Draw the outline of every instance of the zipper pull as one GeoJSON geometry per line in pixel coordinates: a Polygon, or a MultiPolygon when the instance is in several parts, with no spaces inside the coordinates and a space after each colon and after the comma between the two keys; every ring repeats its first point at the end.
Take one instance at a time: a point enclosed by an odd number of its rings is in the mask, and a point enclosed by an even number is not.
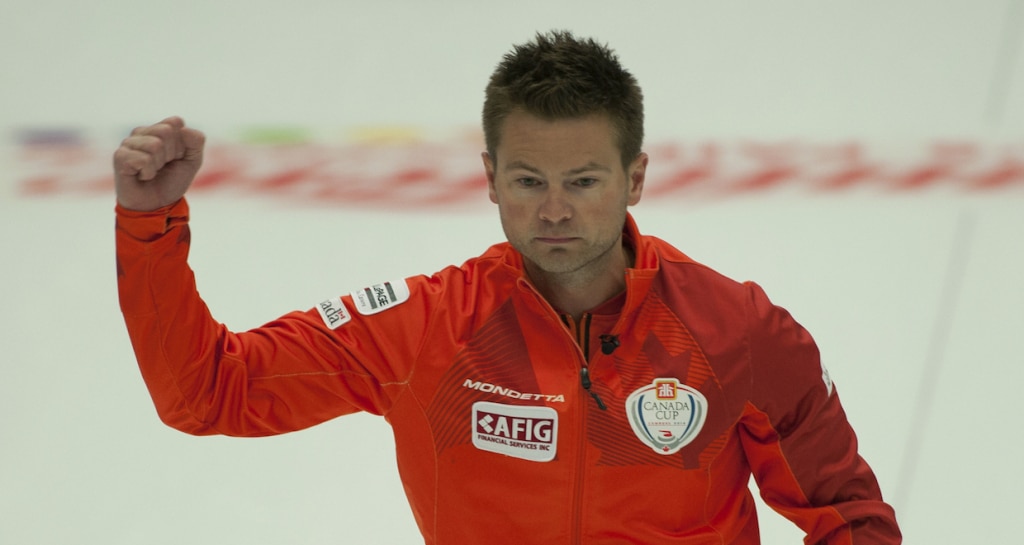
{"type": "Polygon", "coordinates": [[[584,366],[581,369],[580,373],[582,386],[595,400],[598,406],[602,410],[607,410],[606,406],[597,393],[591,390],[592,383],[589,374],[588,368],[584,366]]]}

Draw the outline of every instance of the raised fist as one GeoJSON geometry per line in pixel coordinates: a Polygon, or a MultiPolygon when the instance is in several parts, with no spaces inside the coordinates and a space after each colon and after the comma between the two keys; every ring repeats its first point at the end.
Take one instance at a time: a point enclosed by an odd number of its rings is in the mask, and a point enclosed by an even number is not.
{"type": "Polygon", "coordinates": [[[181,199],[194,179],[202,163],[205,136],[202,132],[186,127],[181,117],[170,117],[153,125],[135,128],[114,153],[113,160],[117,201],[123,208],[140,211],[151,211],[174,203],[181,199]]]}

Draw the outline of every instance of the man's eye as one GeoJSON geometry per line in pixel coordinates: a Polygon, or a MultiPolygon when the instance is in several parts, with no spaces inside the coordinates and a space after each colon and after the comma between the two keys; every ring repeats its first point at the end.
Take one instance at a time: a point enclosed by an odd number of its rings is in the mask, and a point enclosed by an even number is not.
{"type": "Polygon", "coordinates": [[[582,187],[588,187],[596,184],[598,180],[595,178],[583,178],[576,180],[576,184],[582,187]]]}
{"type": "Polygon", "coordinates": [[[519,178],[517,181],[518,184],[525,187],[533,187],[541,184],[541,182],[535,178],[523,177],[525,178],[519,178]]]}

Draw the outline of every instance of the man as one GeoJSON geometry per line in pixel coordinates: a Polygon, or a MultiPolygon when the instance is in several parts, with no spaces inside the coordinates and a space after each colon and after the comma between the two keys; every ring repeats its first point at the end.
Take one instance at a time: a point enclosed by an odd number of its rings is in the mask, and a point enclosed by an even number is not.
{"type": "Polygon", "coordinates": [[[399,468],[414,515],[427,543],[641,543],[646,544],[759,543],[758,528],[748,481],[753,474],[767,503],[801,527],[812,544],[899,544],[900,536],[892,509],[883,502],[875,477],[856,451],[856,440],[810,335],[753,283],[738,284],[691,260],[661,240],[640,234],[627,208],[641,199],[648,157],[642,152],[643,118],[641,90],[607,47],[557,31],[515,48],[496,69],[487,88],[483,119],[487,151],[482,155],[491,200],[496,203],[507,240],[478,257],[434,274],[374,285],[284,316],[252,332],[232,333],[214,320],[198,295],[186,260],[190,236],[185,192],[201,165],[204,136],[175,117],[133,132],[114,155],[118,205],[116,229],[120,301],[140,367],[160,415],[167,424],[188,433],[256,436],[290,432],[359,410],[383,415],[394,428],[399,468]]]}

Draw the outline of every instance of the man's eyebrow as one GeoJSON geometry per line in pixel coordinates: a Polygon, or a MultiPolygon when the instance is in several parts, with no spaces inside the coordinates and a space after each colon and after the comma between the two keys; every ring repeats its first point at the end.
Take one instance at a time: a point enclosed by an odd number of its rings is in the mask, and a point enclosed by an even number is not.
{"type": "Polygon", "coordinates": [[[541,171],[537,168],[525,162],[516,160],[506,164],[503,170],[507,171],[516,170],[525,170],[537,174],[541,174],[541,171]]]}
{"type": "Polygon", "coordinates": [[[604,165],[592,161],[584,165],[567,171],[562,175],[570,176],[592,171],[611,172],[612,169],[604,165]]]}
{"type": "MultiPolygon", "coordinates": [[[[563,176],[571,176],[586,172],[592,171],[611,172],[611,168],[592,161],[582,166],[571,169],[567,171],[563,172],[563,176]]],[[[525,170],[537,174],[543,174],[539,169],[527,163],[518,160],[505,164],[504,171],[519,170],[525,170]]]]}

